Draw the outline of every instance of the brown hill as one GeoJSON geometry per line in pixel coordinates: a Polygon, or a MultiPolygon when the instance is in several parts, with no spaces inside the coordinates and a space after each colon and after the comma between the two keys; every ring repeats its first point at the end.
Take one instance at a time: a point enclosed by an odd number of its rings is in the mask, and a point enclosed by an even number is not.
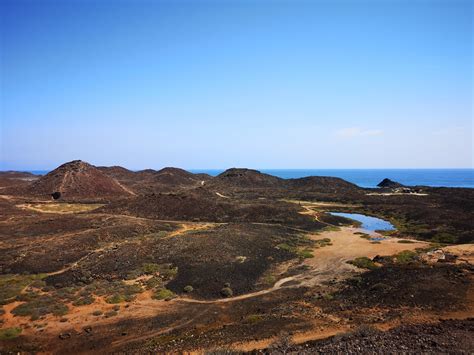
{"type": "Polygon", "coordinates": [[[310,176],[308,177],[292,179],[287,179],[286,181],[288,188],[299,191],[304,192],[310,191],[311,192],[325,192],[323,193],[338,192],[348,190],[357,190],[361,189],[358,186],[340,178],[333,177],[319,176],[310,176]]]}
{"type": "Polygon", "coordinates": [[[8,187],[26,185],[39,178],[39,176],[28,172],[8,171],[0,171],[0,187],[8,187]]]}
{"type": "Polygon", "coordinates": [[[194,174],[182,169],[169,167],[164,168],[158,171],[152,169],[148,169],[134,172],[121,167],[100,167],[99,169],[109,176],[117,179],[120,183],[136,193],[141,195],[164,192],[176,192],[183,189],[193,188],[198,187],[203,185],[203,181],[208,181],[211,177],[205,174],[194,174]]]}
{"type": "Polygon", "coordinates": [[[155,181],[165,185],[180,185],[185,186],[187,185],[194,186],[202,181],[208,180],[211,177],[207,178],[201,174],[197,175],[182,169],[170,167],[166,167],[156,172],[155,181]]]}
{"type": "Polygon", "coordinates": [[[231,168],[218,175],[209,182],[209,186],[213,187],[256,188],[270,188],[283,187],[285,180],[268,174],[262,173],[256,170],[243,168],[231,168]]]}
{"type": "Polygon", "coordinates": [[[123,186],[115,179],[105,174],[95,167],[87,163],[80,160],[76,160],[64,164],[47,174],[38,179],[27,188],[27,193],[35,195],[54,195],[55,198],[67,199],[78,198],[97,199],[115,197],[127,197],[134,194],[123,186]]]}

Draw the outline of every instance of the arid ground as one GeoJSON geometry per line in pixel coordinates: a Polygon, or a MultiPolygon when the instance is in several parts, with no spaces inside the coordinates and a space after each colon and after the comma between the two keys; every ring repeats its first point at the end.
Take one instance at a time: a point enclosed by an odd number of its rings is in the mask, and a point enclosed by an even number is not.
{"type": "Polygon", "coordinates": [[[42,178],[25,173],[0,172],[0,352],[87,353],[131,352],[187,352],[324,353],[411,352],[474,353],[474,217],[474,193],[473,189],[420,187],[364,189],[338,178],[316,177],[286,180],[247,169],[230,169],[216,177],[171,168],[133,172],[120,167],[95,167],[79,160],[65,164],[42,178]],[[387,219],[397,228],[393,231],[367,234],[356,221],[331,215],[327,211],[356,212],[387,219]]]}

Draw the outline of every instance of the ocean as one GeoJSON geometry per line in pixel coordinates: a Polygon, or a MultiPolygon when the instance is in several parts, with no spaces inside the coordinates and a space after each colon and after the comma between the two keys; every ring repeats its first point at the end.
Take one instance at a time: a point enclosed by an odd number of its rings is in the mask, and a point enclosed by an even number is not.
{"type": "MultiPolygon", "coordinates": [[[[297,178],[311,176],[329,176],[341,178],[362,187],[374,187],[385,178],[387,178],[405,185],[420,185],[438,187],[459,187],[474,188],[474,169],[263,169],[259,171],[283,178],[297,178]]],[[[195,173],[207,173],[214,176],[225,170],[189,170],[195,173]]]]}
{"type": "MultiPolygon", "coordinates": [[[[420,185],[438,187],[457,187],[474,188],[474,169],[262,169],[259,171],[283,178],[297,178],[311,176],[329,176],[338,177],[363,187],[374,187],[385,178],[407,185],[420,185]]],[[[194,173],[206,173],[215,177],[226,169],[189,169],[194,173]]],[[[45,174],[49,171],[43,170],[29,171],[35,174],[45,174]]]]}

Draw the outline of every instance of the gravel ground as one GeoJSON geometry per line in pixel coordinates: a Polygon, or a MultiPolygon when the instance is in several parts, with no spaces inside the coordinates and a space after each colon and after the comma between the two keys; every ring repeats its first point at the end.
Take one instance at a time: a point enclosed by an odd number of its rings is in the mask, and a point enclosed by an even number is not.
{"type": "Polygon", "coordinates": [[[412,354],[428,353],[445,354],[472,354],[474,350],[474,317],[466,320],[445,320],[435,324],[413,325],[406,325],[384,332],[367,327],[362,327],[353,332],[320,341],[314,341],[295,346],[291,346],[283,339],[265,351],[265,353],[278,354],[361,354],[393,354],[397,353],[412,354]]]}

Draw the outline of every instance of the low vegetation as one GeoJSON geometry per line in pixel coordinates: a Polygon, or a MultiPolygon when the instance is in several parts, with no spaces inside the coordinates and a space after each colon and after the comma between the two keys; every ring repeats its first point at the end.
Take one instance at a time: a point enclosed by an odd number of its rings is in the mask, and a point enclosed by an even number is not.
{"type": "Polygon", "coordinates": [[[359,268],[362,268],[372,270],[376,268],[377,268],[377,266],[370,258],[366,257],[359,257],[353,260],[347,262],[359,268]]]}
{"type": "Polygon", "coordinates": [[[27,301],[21,304],[12,310],[12,314],[16,316],[30,316],[31,320],[35,320],[40,318],[40,317],[48,314],[52,314],[56,316],[62,316],[68,313],[68,307],[63,303],[57,299],[49,295],[42,295],[36,294],[27,301]]]}
{"type": "Polygon", "coordinates": [[[233,295],[233,290],[229,287],[225,287],[223,288],[222,288],[220,292],[221,296],[226,297],[232,297],[233,295]]]}
{"type": "Polygon", "coordinates": [[[12,339],[17,337],[22,333],[22,329],[18,327],[11,327],[13,328],[8,328],[0,329],[0,340],[7,340],[12,339]]]}
{"type": "Polygon", "coordinates": [[[418,253],[415,251],[406,250],[399,253],[395,256],[397,263],[399,263],[403,264],[415,261],[417,259],[418,253]]]}
{"type": "MultiPolygon", "coordinates": [[[[16,275],[9,274],[5,275],[0,275],[0,305],[9,303],[15,301],[16,299],[26,287],[31,285],[35,282],[41,281],[46,275],[42,274],[32,275],[16,275]]],[[[43,283],[36,283],[36,286],[40,287],[43,283]]]]}
{"type": "Polygon", "coordinates": [[[153,295],[152,298],[158,300],[169,300],[175,297],[175,295],[172,291],[165,288],[161,288],[161,289],[156,290],[153,295]]]}

